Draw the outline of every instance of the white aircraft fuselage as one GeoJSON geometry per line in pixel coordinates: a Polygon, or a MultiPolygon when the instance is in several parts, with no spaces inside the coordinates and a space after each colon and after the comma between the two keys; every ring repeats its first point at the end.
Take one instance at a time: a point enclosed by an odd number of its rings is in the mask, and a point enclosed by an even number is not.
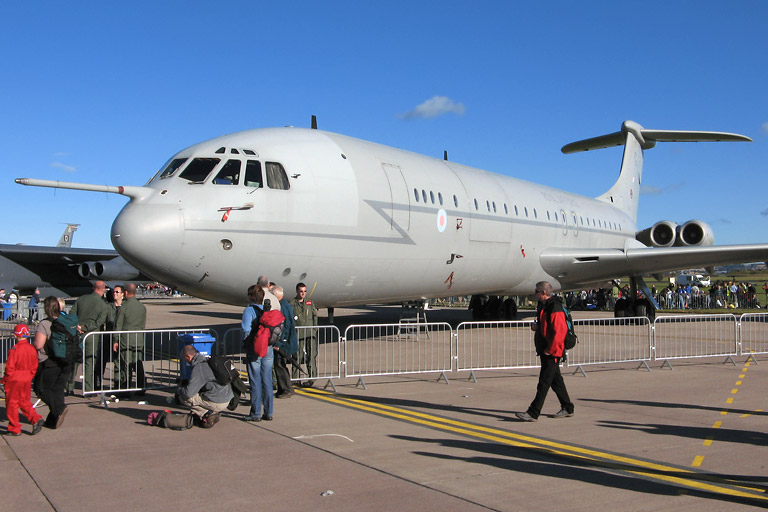
{"type": "MultiPolygon", "coordinates": [[[[334,306],[413,300],[431,297],[485,293],[502,295],[531,294],[536,281],[549,280],[556,289],[566,289],[623,275],[686,267],[689,263],[714,264],[735,259],[722,251],[691,259],[698,247],[669,248],[668,261],[635,239],[638,195],[642,176],[642,151],[655,143],[645,140],[692,140],[689,132],[647,131],[628,121],[619,133],[589,140],[581,150],[620,144],[626,145],[619,180],[599,198],[590,198],[442,160],[315,129],[273,128],[246,131],[215,138],[180,151],[143,187],[109,187],[20,179],[18,183],[121,193],[132,198],[112,224],[111,238],[117,251],[144,274],[187,293],[219,302],[245,304],[247,288],[262,274],[281,285],[290,297],[297,282],[304,282],[317,305],[334,306]],[[669,133],[689,135],[673,139],[669,133]]],[[[768,246],[759,245],[739,257],[768,257],[768,246]]]]}

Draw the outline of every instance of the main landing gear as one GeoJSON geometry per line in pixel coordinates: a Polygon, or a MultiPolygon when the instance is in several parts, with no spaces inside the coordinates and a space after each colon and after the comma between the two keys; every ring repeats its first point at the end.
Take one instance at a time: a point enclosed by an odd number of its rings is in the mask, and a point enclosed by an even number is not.
{"type": "Polygon", "coordinates": [[[630,277],[630,290],[627,298],[617,299],[614,309],[614,318],[635,317],[647,317],[652,324],[654,322],[658,305],[647,286],[641,277],[630,277]],[[638,284],[645,297],[638,297],[638,284]]]}

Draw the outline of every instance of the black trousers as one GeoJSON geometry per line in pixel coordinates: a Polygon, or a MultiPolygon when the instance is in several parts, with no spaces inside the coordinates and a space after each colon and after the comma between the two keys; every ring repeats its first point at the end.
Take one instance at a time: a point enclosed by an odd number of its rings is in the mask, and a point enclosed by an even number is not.
{"type": "Polygon", "coordinates": [[[559,364],[560,358],[556,358],[548,355],[541,355],[541,366],[536,396],[528,409],[528,414],[534,418],[538,418],[540,414],[548,392],[551,387],[557,396],[560,403],[561,407],[570,413],[574,412],[574,405],[570,399],[561,373],[559,364]]]}
{"type": "Polygon", "coordinates": [[[49,427],[54,427],[59,417],[65,408],[64,398],[67,381],[71,372],[69,365],[60,365],[50,360],[46,360],[38,369],[40,373],[38,384],[38,391],[40,399],[48,406],[49,412],[45,424],[49,427]]]}
{"type": "Polygon", "coordinates": [[[291,382],[290,372],[287,367],[287,359],[279,352],[275,352],[274,365],[274,370],[276,378],[278,395],[284,393],[293,393],[293,386],[291,382]]]}

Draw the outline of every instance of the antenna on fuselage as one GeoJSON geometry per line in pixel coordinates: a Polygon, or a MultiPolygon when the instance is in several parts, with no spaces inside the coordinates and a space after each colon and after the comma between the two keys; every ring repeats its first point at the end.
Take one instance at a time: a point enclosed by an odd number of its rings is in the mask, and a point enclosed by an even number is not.
{"type": "Polygon", "coordinates": [[[311,118],[311,129],[317,129],[317,119],[316,115],[312,115],[311,118]]]}
{"type": "Polygon", "coordinates": [[[444,150],[444,161],[448,161],[448,155],[447,150],[444,150]]]}

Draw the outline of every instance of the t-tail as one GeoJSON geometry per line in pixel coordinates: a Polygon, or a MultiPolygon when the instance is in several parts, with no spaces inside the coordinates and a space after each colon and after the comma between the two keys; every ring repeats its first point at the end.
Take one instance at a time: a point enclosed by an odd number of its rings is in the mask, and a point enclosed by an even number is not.
{"type": "Polygon", "coordinates": [[[640,125],[632,121],[625,121],[619,132],[574,142],[563,147],[561,151],[566,154],[571,153],[624,145],[624,151],[621,168],[618,180],[608,191],[601,195],[597,199],[613,205],[625,213],[636,223],[643,164],[643,150],[651,149],[659,142],[691,142],[714,141],[752,141],[749,137],[737,134],[722,132],[696,131],[654,130],[644,128],[640,125]]]}

